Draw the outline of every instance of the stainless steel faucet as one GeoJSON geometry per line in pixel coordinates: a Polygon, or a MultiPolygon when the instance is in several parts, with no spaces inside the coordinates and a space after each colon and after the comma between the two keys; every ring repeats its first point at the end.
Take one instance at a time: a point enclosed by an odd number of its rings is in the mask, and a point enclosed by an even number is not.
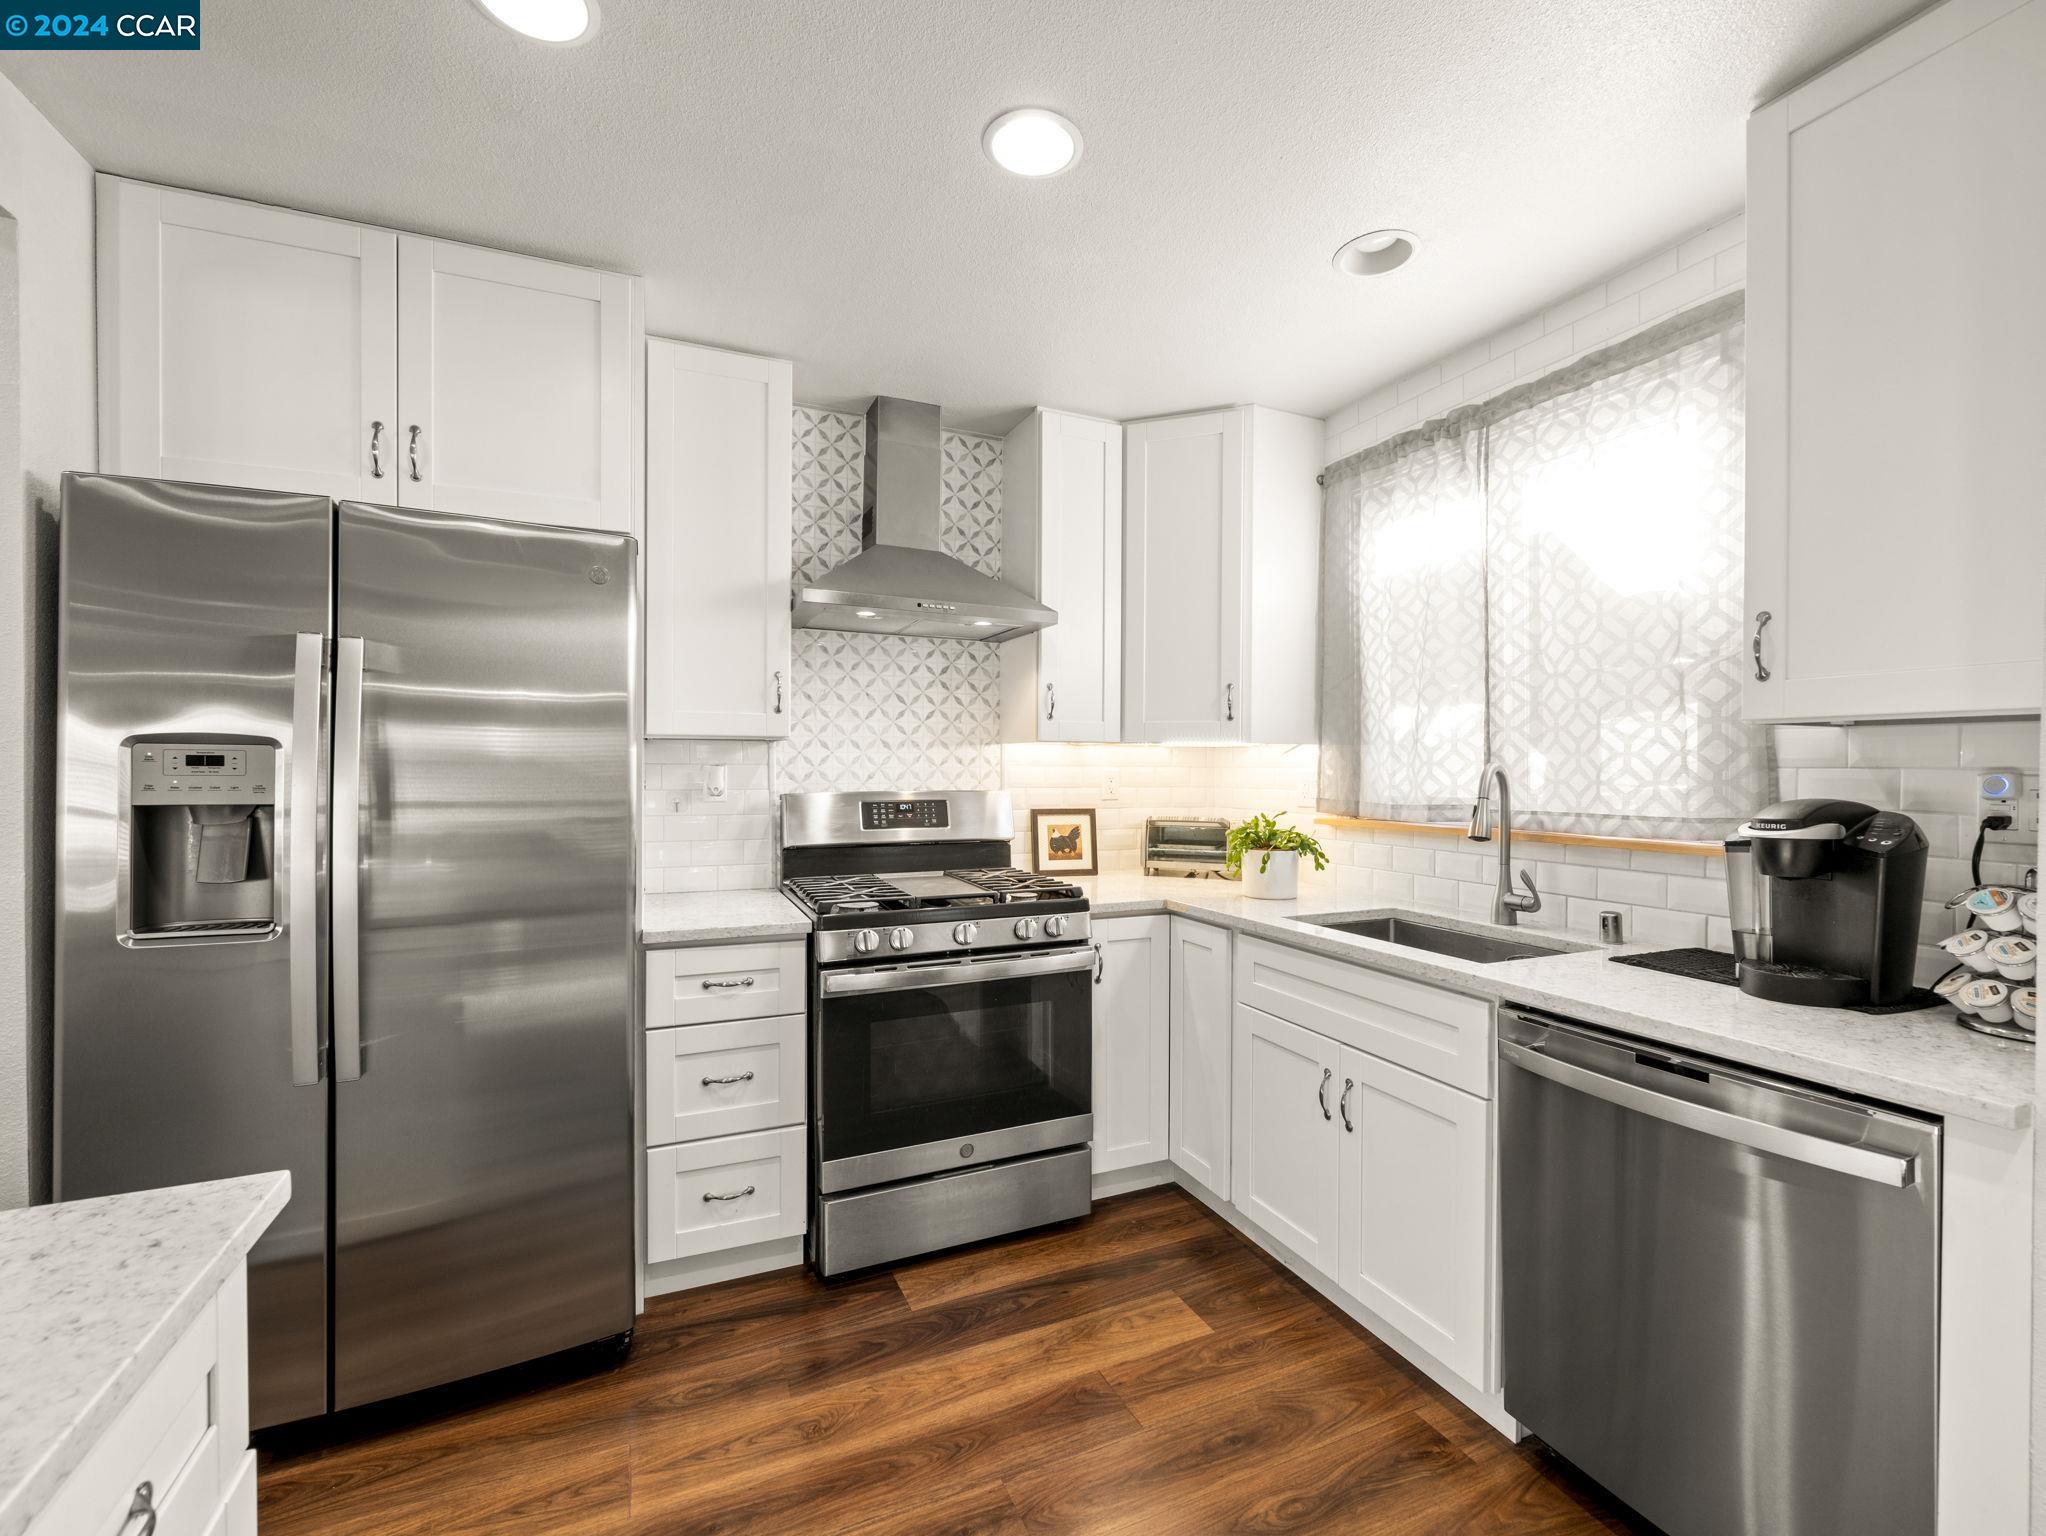
{"type": "Polygon", "coordinates": [[[1470,841],[1487,842],[1492,839],[1491,788],[1496,781],[1499,806],[1498,824],[1500,835],[1497,881],[1492,909],[1492,921],[1504,925],[1517,925],[1519,913],[1535,913],[1541,909],[1542,902],[1531,875],[1523,869],[1520,876],[1525,892],[1513,890],[1511,879],[1511,805],[1509,781],[1503,768],[1497,761],[1490,761],[1483,767],[1467,833],[1470,841]]]}

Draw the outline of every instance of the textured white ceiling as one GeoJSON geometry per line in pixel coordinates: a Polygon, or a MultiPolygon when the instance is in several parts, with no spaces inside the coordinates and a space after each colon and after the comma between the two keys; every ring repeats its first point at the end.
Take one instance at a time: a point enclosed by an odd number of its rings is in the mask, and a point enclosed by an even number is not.
{"type": "Polygon", "coordinates": [[[950,426],[1001,430],[1035,402],[1124,417],[1251,399],[1318,415],[1742,205],[1743,121],[1752,106],[1918,7],[1917,0],[910,0],[603,0],[603,27],[585,46],[543,49],[504,33],[467,0],[217,0],[206,8],[201,54],[0,54],[0,65],[97,168],[644,274],[650,331],[794,358],[799,399],[857,406],[876,391],[941,402],[950,426]],[[978,147],[985,121],[1014,104],[1048,104],[1079,122],[1087,151],[1071,173],[1031,183],[993,169],[978,147]],[[1327,259],[1346,238],[1385,224],[1418,231],[1421,255],[1399,275],[1366,281],[1335,276],[1327,259]]]}

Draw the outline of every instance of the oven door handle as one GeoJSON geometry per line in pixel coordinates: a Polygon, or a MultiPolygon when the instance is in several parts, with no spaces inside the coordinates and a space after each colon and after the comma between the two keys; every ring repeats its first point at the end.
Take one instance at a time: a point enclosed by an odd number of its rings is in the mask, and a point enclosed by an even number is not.
{"type": "Polygon", "coordinates": [[[1035,977],[1092,969],[1096,961],[1093,947],[1084,945],[1058,951],[1006,958],[862,969],[826,973],[821,980],[821,992],[826,996],[897,991],[1035,977]]]}

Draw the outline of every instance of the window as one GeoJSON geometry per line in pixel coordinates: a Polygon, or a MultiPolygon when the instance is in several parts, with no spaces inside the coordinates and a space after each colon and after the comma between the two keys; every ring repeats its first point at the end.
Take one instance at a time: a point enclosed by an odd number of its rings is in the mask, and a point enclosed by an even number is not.
{"type": "Polygon", "coordinates": [[[1543,830],[1674,838],[1715,838],[1770,798],[1767,738],[1740,720],[1743,429],[1741,300],[1738,296],[1684,315],[1543,379],[1354,455],[1328,471],[1324,540],[1320,809],[1410,821],[1459,818],[1473,797],[1483,761],[1496,757],[1513,779],[1517,820],[1543,830]]]}

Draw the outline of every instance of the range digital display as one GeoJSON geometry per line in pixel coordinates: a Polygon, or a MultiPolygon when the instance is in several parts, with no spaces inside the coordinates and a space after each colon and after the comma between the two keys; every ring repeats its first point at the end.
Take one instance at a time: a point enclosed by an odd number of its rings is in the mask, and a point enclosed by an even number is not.
{"type": "Polygon", "coordinates": [[[864,830],[890,830],[904,828],[929,829],[949,826],[948,802],[942,799],[925,800],[861,801],[861,825],[864,830]]]}

